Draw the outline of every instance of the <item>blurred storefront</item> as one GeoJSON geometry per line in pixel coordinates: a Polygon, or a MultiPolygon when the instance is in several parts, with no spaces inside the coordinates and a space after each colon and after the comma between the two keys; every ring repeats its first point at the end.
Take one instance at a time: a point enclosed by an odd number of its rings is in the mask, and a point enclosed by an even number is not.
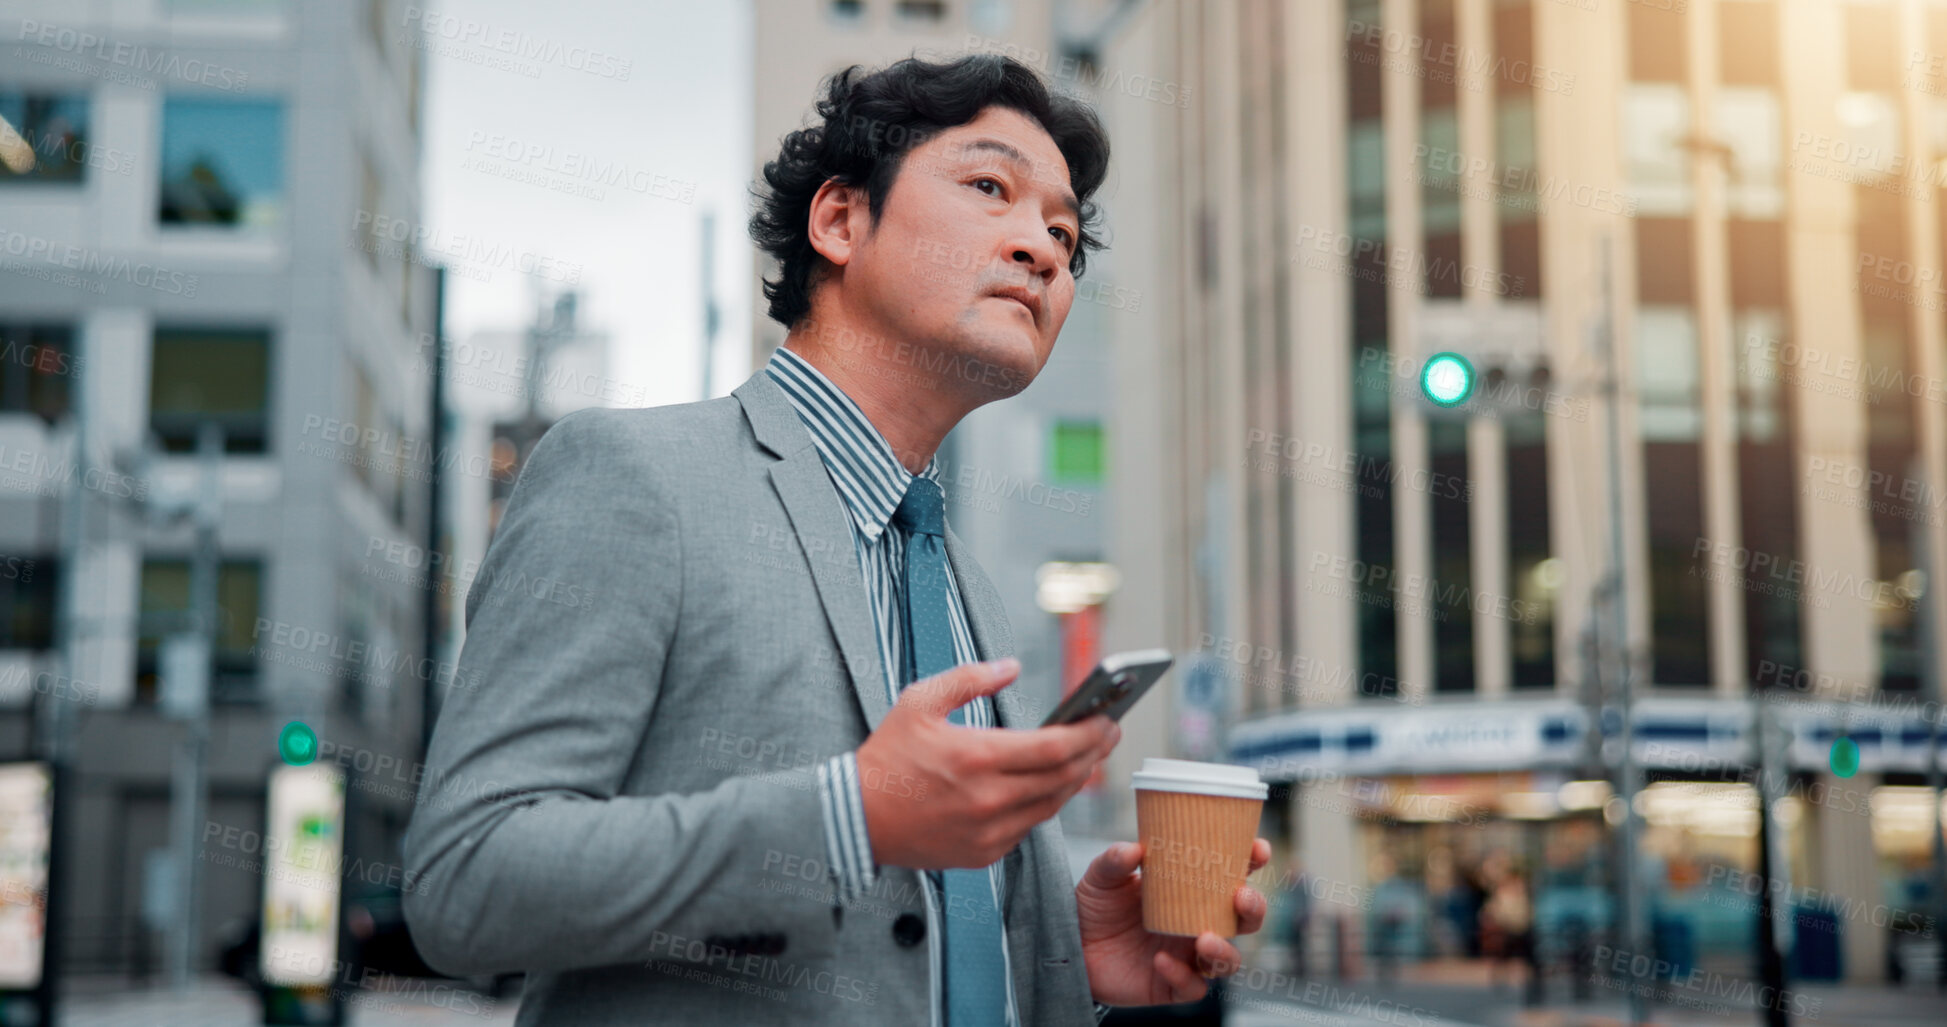
{"type": "MultiPolygon", "coordinates": [[[[1421,708],[1300,711],[1246,721],[1232,730],[1230,758],[1290,787],[1290,810],[1279,818],[1294,839],[1319,818],[1351,818],[1364,872],[1348,883],[1359,902],[1314,906],[1314,915],[1338,913],[1356,930],[1327,930],[1328,946],[1345,939],[1385,974],[1404,962],[1445,958],[1492,958],[1509,947],[1489,902],[1497,882],[1513,875],[1530,896],[1530,925],[1541,962],[1572,959],[1616,930],[1622,857],[1617,836],[1622,800],[1590,758],[1601,741],[1586,710],[1570,701],[1443,704],[1421,708]]],[[[1843,939],[1854,933],[1876,937],[1887,961],[1869,975],[1914,976],[1931,966],[1936,923],[1928,882],[1933,791],[1923,785],[1930,729],[1918,710],[1862,714],[1855,706],[1788,700],[1772,702],[1772,712],[1789,738],[1773,810],[1785,857],[1784,876],[1770,887],[1791,927],[1784,936],[1797,978],[1830,979],[1846,976],[1843,939]],[[1832,833],[1858,830],[1856,816],[1868,819],[1878,887],[1862,892],[1821,864],[1832,833]],[[1842,734],[1858,747],[1859,770],[1844,778],[1831,772],[1833,743],[1842,734]]],[[[1747,700],[1651,699],[1635,710],[1633,754],[1648,776],[1634,804],[1645,825],[1637,853],[1653,945],[1676,965],[1739,971],[1748,961],[1763,883],[1758,866],[1760,770],[1753,727],[1757,704],[1747,700]]]]}

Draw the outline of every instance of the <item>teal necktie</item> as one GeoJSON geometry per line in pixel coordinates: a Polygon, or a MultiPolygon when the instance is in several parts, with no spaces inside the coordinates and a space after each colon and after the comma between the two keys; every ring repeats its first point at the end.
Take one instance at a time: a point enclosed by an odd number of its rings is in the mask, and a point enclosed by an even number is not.
{"type": "MultiPolygon", "coordinates": [[[[945,899],[946,1027],[998,1027],[1005,1023],[1006,989],[1002,925],[987,868],[928,871],[945,899]]],[[[940,486],[929,478],[914,477],[892,520],[909,536],[904,567],[907,683],[938,674],[956,665],[948,592],[947,559],[944,548],[943,495],[940,486]]],[[[957,724],[966,723],[964,709],[953,710],[948,719],[957,724]]]]}

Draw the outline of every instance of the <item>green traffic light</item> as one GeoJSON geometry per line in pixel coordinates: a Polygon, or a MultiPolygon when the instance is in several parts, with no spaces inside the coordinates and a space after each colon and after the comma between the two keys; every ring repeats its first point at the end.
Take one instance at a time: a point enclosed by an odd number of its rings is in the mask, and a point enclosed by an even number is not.
{"type": "Polygon", "coordinates": [[[1469,361],[1457,353],[1441,352],[1429,357],[1424,364],[1420,378],[1422,393],[1431,402],[1442,407],[1452,407],[1466,401],[1471,394],[1475,380],[1474,370],[1469,361]]]}
{"type": "Polygon", "coordinates": [[[1834,774],[1842,778],[1850,778],[1856,774],[1860,766],[1860,753],[1857,743],[1846,735],[1841,735],[1834,741],[1830,754],[1830,764],[1834,774]]]}
{"type": "Polygon", "coordinates": [[[286,725],[280,734],[278,744],[280,755],[287,764],[298,766],[308,765],[316,759],[318,749],[316,732],[301,721],[293,721],[286,725]]]}

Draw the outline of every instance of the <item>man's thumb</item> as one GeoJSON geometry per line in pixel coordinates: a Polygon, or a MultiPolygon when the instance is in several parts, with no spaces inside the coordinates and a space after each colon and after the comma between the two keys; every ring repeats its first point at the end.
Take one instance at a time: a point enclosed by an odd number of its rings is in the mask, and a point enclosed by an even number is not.
{"type": "Polygon", "coordinates": [[[1011,656],[995,660],[963,664],[908,686],[901,698],[901,702],[909,702],[935,718],[944,718],[954,710],[980,697],[992,695],[1016,679],[1020,668],[1018,660],[1011,656]]]}

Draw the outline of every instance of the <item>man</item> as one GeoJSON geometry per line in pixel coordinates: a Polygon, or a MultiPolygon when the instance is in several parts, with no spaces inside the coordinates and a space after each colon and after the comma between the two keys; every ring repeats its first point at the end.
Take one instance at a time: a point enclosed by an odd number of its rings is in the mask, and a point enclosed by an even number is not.
{"type": "MultiPolygon", "coordinates": [[[[449,973],[529,972],[520,1024],[820,1023],[971,1026],[1089,1024],[1109,1005],[1192,1001],[1239,962],[1236,947],[1211,932],[1196,939],[1153,935],[1141,928],[1139,844],[1111,846],[1073,886],[1055,813],[1113,748],[1120,730],[1106,719],[1038,729],[1044,706],[1003,690],[1019,673],[1000,599],[945,523],[934,450],[967,411],[1025,388],[1046,362],[1074,296],[1109,144],[1094,114],[1010,59],[980,56],[835,75],[813,125],[786,137],[751,230],[781,268],[765,288],[772,316],[791,329],[784,348],[728,398],[649,410],[589,410],[561,420],[532,453],[468,600],[469,630],[458,676],[479,686],[450,694],[440,718],[407,848],[407,916],[427,962],[449,973]]],[[[1246,886],[1234,898],[1246,933],[1261,925],[1265,899],[1246,886]]],[[[1250,869],[1270,856],[1258,838],[1250,869]]]]}

